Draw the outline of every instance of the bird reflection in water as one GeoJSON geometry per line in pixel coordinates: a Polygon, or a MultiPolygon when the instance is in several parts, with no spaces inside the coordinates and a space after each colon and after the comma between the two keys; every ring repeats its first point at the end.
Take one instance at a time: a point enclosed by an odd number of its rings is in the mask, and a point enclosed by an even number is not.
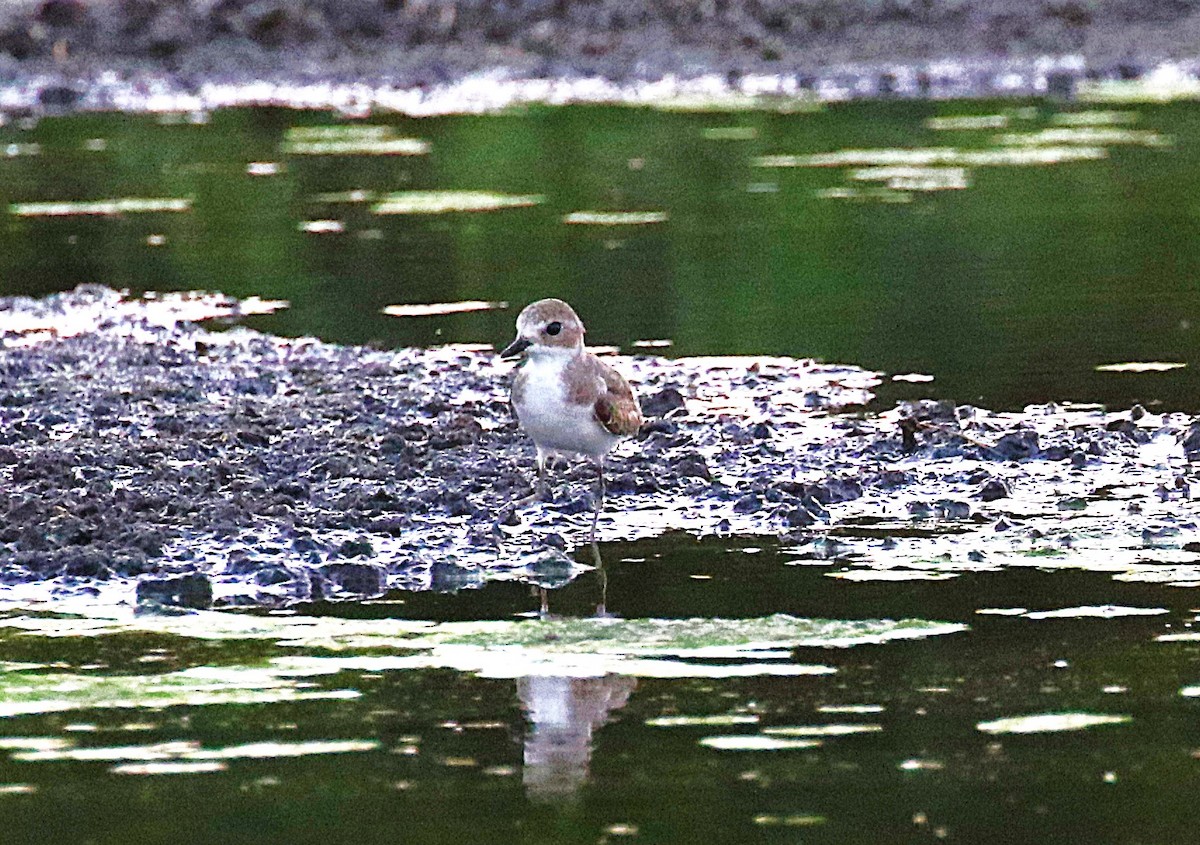
{"type": "MultiPolygon", "coordinates": [[[[590,549],[599,592],[599,598],[594,615],[598,618],[607,618],[612,616],[607,609],[607,596],[608,578],[598,544],[591,542],[590,549]]],[[[552,618],[549,606],[549,597],[551,592],[564,586],[572,581],[575,573],[570,573],[565,581],[560,577],[555,576],[535,578],[531,582],[536,589],[536,593],[540,600],[539,615],[542,619],[552,618]]]]}
{"type": "MultiPolygon", "coordinates": [[[[636,677],[609,674],[602,677],[578,677],[543,675],[527,676],[517,680],[517,693],[528,722],[524,743],[523,781],[528,797],[533,800],[555,802],[571,799],[588,780],[595,732],[610,720],[611,715],[626,705],[637,684],[636,677]]],[[[592,542],[591,548],[600,583],[600,595],[595,615],[606,616],[607,580],[598,546],[592,542]]],[[[542,617],[548,616],[547,589],[541,587],[542,617]]]]}
{"type": "Polygon", "coordinates": [[[523,782],[529,799],[551,802],[566,800],[574,796],[588,779],[595,731],[609,721],[609,715],[625,706],[636,685],[636,678],[611,674],[603,677],[584,678],[549,676],[528,676],[517,680],[517,692],[529,724],[524,742],[523,782]]]}

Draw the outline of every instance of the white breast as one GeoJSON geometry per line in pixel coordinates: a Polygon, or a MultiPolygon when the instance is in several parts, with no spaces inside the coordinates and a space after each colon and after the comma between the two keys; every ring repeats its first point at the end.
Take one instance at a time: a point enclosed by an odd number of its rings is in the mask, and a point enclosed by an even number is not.
{"type": "Polygon", "coordinates": [[[562,354],[530,355],[523,369],[525,382],[521,401],[513,403],[521,426],[531,437],[540,450],[579,454],[598,457],[608,452],[619,440],[595,420],[593,406],[568,403],[563,373],[569,357],[562,354]]]}

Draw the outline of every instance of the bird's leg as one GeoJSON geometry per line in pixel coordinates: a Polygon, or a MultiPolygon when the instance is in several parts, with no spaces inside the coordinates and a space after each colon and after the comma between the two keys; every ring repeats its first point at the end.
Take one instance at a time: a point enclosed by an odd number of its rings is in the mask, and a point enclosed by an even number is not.
{"type": "Polygon", "coordinates": [[[595,547],[596,541],[596,535],[598,519],[604,503],[606,488],[604,472],[604,459],[602,455],[597,462],[598,473],[597,486],[595,497],[595,508],[591,525],[590,542],[595,547]]]}
{"type": "Polygon", "coordinates": [[[611,618],[612,615],[607,612],[607,575],[598,545],[594,541],[591,546],[593,561],[597,572],[600,589],[600,599],[597,605],[595,615],[598,618],[611,618]]]}
{"type": "Polygon", "coordinates": [[[529,495],[520,499],[513,503],[513,508],[521,508],[539,501],[545,500],[547,488],[547,461],[548,455],[539,448],[537,454],[537,477],[533,492],[529,495]]]}

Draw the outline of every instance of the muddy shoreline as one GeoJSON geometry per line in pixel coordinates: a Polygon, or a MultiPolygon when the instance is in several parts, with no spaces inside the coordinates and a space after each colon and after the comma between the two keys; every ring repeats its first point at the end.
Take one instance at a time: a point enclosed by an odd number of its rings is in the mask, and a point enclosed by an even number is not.
{"type": "MultiPolygon", "coordinates": [[[[272,305],[209,295],[166,295],[132,301],[109,289],[86,287],[44,299],[0,298],[0,603],[36,604],[77,598],[189,606],[271,606],[318,599],[362,599],[394,589],[457,590],[504,578],[554,585],[583,572],[593,469],[580,463],[556,474],[553,501],[513,512],[509,505],[528,492],[533,449],[516,428],[506,400],[512,365],[477,347],[376,350],[273,337],[238,327],[218,331],[195,320],[229,321],[272,305]]],[[[610,501],[599,526],[602,545],[672,533],[777,537],[803,560],[845,563],[834,576],[862,580],[952,577],[960,571],[1010,565],[1070,565],[1075,554],[1111,556],[1125,574],[1168,583],[1200,583],[1200,545],[1196,545],[1200,478],[1189,461],[1200,449],[1200,438],[1186,415],[1046,405],[1006,414],[930,401],[865,412],[880,376],[857,368],[786,359],[622,357],[617,362],[641,393],[649,420],[638,438],[620,447],[608,466],[610,501]]]]}
{"type": "Polygon", "coordinates": [[[353,115],[380,108],[415,114],[481,111],[529,102],[641,102],[776,95],[821,100],[881,97],[1073,96],[1080,85],[1168,76],[1168,83],[1194,82],[1200,63],[1200,16],[1184,3],[1111,1],[1103,3],[934,0],[927,2],[752,3],[482,3],[451,0],[413,3],[245,2],[141,2],[46,0],[6,4],[0,12],[0,111],[13,115],[78,109],[140,111],[204,110],[232,105],[263,104],[341,109],[353,115]]]}

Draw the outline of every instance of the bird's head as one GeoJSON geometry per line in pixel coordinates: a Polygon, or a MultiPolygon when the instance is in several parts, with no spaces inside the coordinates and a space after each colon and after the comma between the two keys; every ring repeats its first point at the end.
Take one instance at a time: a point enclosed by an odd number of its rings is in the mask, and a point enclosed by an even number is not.
{"type": "Polygon", "coordinates": [[[515,357],[528,350],[532,354],[571,352],[582,347],[585,330],[581,321],[570,305],[559,299],[548,298],[531,303],[517,316],[517,338],[499,354],[503,357],[515,357]]]}

